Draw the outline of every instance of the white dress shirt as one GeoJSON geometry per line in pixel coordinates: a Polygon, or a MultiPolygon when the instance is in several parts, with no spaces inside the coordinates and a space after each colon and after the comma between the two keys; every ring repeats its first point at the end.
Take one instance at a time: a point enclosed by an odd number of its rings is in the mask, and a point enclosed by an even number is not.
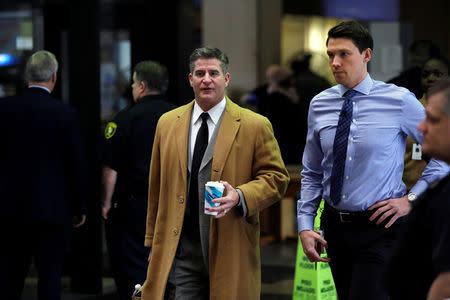
{"type": "MultiPolygon", "coordinates": [[[[202,122],[200,115],[204,112],[195,101],[194,105],[191,118],[189,142],[189,165],[191,165],[195,144],[197,134],[201,126],[202,122]]],[[[211,138],[217,124],[224,110],[226,105],[226,101],[225,96],[221,101],[208,111],[209,117],[207,120],[208,130],[208,143],[211,138]]]]}

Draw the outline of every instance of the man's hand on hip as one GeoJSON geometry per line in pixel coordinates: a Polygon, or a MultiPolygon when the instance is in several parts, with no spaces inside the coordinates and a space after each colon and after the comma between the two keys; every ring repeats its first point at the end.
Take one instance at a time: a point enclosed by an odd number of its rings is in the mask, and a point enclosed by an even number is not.
{"type": "Polygon", "coordinates": [[[406,194],[405,196],[398,198],[394,198],[378,202],[367,209],[370,210],[376,210],[368,220],[372,221],[378,218],[376,224],[378,225],[384,221],[387,218],[391,216],[391,218],[384,228],[389,228],[397,219],[408,214],[411,209],[411,204],[408,202],[406,194]]]}

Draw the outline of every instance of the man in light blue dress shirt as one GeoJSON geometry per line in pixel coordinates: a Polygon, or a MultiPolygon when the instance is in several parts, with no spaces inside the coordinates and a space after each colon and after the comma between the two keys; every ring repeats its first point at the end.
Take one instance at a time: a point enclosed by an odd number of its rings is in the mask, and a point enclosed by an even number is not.
{"type": "Polygon", "coordinates": [[[384,283],[386,264],[390,256],[402,217],[410,212],[412,201],[427,188],[428,184],[448,174],[449,168],[443,161],[431,160],[419,180],[407,196],[402,178],[406,136],[422,142],[422,136],[416,128],[425,115],[423,107],[411,92],[406,89],[372,79],[366,70],[372,54],[373,40],[366,28],[354,21],[346,21],[328,31],[327,52],[331,69],[338,85],[324,91],[313,98],[309,109],[307,138],[303,161],[301,196],[298,202],[298,229],[304,251],[310,260],[329,262],[334,278],[339,299],[389,299],[384,283]],[[343,171],[339,195],[332,195],[330,191],[335,154],[333,146],[345,94],[350,89],[357,93],[349,99],[352,110],[343,171]],[[313,230],[313,222],[322,197],[326,203],[322,218],[323,238],[313,230]],[[328,258],[321,258],[317,245],[328,247],[328,258]]]}

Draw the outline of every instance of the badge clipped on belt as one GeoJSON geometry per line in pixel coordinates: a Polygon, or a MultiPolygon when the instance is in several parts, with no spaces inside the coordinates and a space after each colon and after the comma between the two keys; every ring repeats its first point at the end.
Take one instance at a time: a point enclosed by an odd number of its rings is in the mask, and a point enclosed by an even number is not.
{"type": "Polygon", "coordinates": [[[412,146],[412,159],[415,160],[422,160],[422,152],[421,145],[419,144],[414,143],[412,146]]]}

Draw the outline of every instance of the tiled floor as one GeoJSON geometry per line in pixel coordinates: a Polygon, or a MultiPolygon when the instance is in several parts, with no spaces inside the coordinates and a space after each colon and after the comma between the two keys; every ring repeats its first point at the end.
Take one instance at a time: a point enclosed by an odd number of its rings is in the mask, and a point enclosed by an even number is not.
{"type": "MultiPolygon", "coordinates": [[[[297,241],[289,240],[278,243],[267,243],[261,247],[262,273],[262,293],[261,300],[292,300],[292,295],[294,275],[294,271],[297,247],[297,241]]],[[[109,277],[103,277],[103,295],[96,295],[76,294],[70,292],[69,280],[64,277],[62,283],[63,289],[62,300],[118,300],[115,290],[114,281],[109,277]]],[[[27,279],[23,295],[22,300],[36,300],[36,278],[31,277],[27,279]]]]}

